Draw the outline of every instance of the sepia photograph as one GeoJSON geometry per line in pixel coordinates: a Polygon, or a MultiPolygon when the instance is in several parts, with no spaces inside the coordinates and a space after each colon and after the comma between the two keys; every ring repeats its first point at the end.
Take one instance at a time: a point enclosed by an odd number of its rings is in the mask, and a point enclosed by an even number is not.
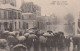
{"type": "Polygon", "coordinates": [[[0,0],[0,51],[80,51],[80,0],[0,0]]]}

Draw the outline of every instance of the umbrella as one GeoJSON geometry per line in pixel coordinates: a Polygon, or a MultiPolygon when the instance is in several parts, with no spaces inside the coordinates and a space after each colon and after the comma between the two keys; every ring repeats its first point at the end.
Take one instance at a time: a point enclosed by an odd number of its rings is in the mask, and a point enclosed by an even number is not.
{"type": "Polygon", "coordinates": [[[46,43],[47,38],[43,37],[45,36],[40,36],[39,38],[40,42],[45,43],[46,43]]]}
{"type": "Polygon", "coordinates": [[[0,49],[0,51],[8,51],[5,49],[0,49]]]}
{"type": "Polygon", "coordinates": [[[22,47],[26,48],[27,47],[21,44],[17,44],[19,45],[15,45],[13,48],[14,50],[14,48],[22,46],[22,47]]]}
{"type": "Polygon", "coordinates": [[[8,40],[2,39],[0,39],[0,43],[6,43],[7,41],[8,40]]]}
{"type": "Polygon", "coordinates": [[[15,45],[12,49],[14,51],[26,51],[27,49],[27,47],[21,44],[17,44],[19,45],[15,45]]]}
{"type": "Polygon", "coordinates": [[[53,35],[48,33],[44,33],[43,36],[53,36],[53,35]]]}
{"type": "Polygon", "coordinates": [[[8,41],[9,46],[10,45],[14,45],[18,43],[17,37],[16,39],[13,35],[9,35],[7,39],[8,41]]]}
{"type": "Polygon", "coordinates": [[[25,33],[24,36],[27,37],[29,36],[29,33],[25,33]]]}
{"type": "Polygon", "coordinates": [[[32,30],[28,30],[29,33],[34,33],[34,31],[32,30]]]}
{"type": "Polygon", "coordinates": [[[19,36],[18,39],[19,41],[23,41],[27,38],[24,36],[19,36]]]}
{"type": "Polygon", "coordinates": [[[28,37],[28,38],[32,38],[33,39],[37,37],[35,34],[30,34],[28,37]]]}
{"type": "Polygon", "coordinates": [[[40,29],[39,34],[43,34],[45,32],[41,30],[40,29]]]}
{"type": "Polygon", "coordinates": [[[58,32],[58,34],[63,35],[65,34],[62,32],[58,32]]]}
{"type": "Polygon", "coordinates": [[[9,31],[4,31],[1,35],[2,40],[3,39],[6,39],[9,34],[9,31]]]}
{"type": "Polygon", "coordinates": [[[14,36],[10,35],[7,37],[8,42],[11,42],[9,43],[14,42],[15,38],[14,36]]]}
{"type": "Polygon", "coordinates": [[[7,37],[10,39],[14,39],[14,36],[10,35],[7,37]]]}
{"type": "Polygon", "coordinates": [[[52,31],[50,30],[46,31],[52,33],[52,31]]]}
{"type": "Polygon", "coordinates": [[[2,33],[9,33],[9,31],[5,31],[2,33]]]}
{"type": "Polygon", "coordinates": [[[9,32],[10,35],[15,35],[15,32],[9,32]]]}
{"type": "Polygon", "coordinates": [[[15,33],[19,33],[19,31],[12,31],[15,33]]]}
{"type": "Polygon", "coordinates": [[[7,42],[8,41],[4,39],[0,39],[0,45],[5,46],[6,46],[7,42]]]}

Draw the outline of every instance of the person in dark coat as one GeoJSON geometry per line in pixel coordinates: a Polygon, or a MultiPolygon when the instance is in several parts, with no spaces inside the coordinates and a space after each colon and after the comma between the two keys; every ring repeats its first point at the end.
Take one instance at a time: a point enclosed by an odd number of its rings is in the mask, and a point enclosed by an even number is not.
{"type": "Polygon", "coordinates": [[[34,51],[39,51],[39,37],[36,37],[33,42],[34,47],[34,51]]]}
{"type": "Polygon", "coordinates": [[[60,33],[59,35],[56,31],[56,33],[54,33],[54,45],[55,51],[57,50],[58,46],[58,40],[60,36],[60,33]]]}
{"type": "Polygon", "coordinates": [[[22,36],[22,31],[20,31],[19,36],[22,36]]]}
{"type": "Polygon", "coordinates": [[[70,41],[71,43],[70,37],[66,37],[65,40],[66,46],[68,49],[68,51],[70,50],[70,41]]]}
{"type": "Polygon", "coordinates": [[[58,51],[63,51],[64,49],[64,44],[65,38],[63,32],[59,32],[60,35],[58,41],[58,51]]]}
{"type": "Polygon", "coordinates": [[[1,35],[2,40],[3,39],[7,39],[7,38],[9,34],[8,33],[4,33],[4,31],[1,35]]]}
{"type": "Polygon", "coordinates": [[[2,39],[2,34],[3,34],[1,30],[0,32],[0,39],[2,39]]]}
{"type": "Polygon", "coordinates": [[[18,44],[18,42],[17,38],[11,35],[10,34],[7,38],[8,43],[11,48],[14,46],[18,44]]]}
{"type": "Polygon", "coordinates": [[[0,49],[1,51],[6,50],[6,51],[10,51],[10,46],[9,48],[8,43],[6,39],[0,39],[0,49]],[[2,50],[2,49],[3,49],[4,50],[2,50]]]}
{"type": "Polygon", "coordinates": [[[46,44],[47,51],[52,51],[52,37],[47,37],[47,42],[46,40],[47,46],[46,44]]]}
{"type": "Polygon", "coordinates": [[[52,35],[52,36],[48,36],[47,37],[46,45],[47,51],[52,51],[53,39],[53,37],[52,32],[50,31],[51,32],[47,32],[51,35],[52,35]]]}
{"type": "Polygon", "coordinates": [[[45,51],[46,45],[46,39],[47,41],[46,37],[42,36],[44,35],[42,33],[39,38],[41,39],[39,39],[40,43],[40,47],[41,51],[45,51]]]}
{"type": "MultiPolygon", "coordinates": [[[[74,38],[73,36],[72,40],[73,38],[73,51],[75,51],[76,45],[79,47],[79,42],[78,38],[74,38]]],[[[79,49],[79,48],[78,47],[78,49],[79,49]]]]}
{"type": "Polygon", "coordinates": [[[28,38],[27,40],[26,47],[27,45],[27,50],[30,51],[31,47],[32,47],[33,39],[32,38],[28,38]]]}

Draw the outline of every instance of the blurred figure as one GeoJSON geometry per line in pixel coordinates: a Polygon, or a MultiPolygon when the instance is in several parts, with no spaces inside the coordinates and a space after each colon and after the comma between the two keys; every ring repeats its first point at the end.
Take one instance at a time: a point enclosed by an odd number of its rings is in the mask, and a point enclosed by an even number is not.
{"type": "Polygon", "coordinates": [[[53,41],[52,37],[53,37],[51,34],[51,32],[48,33],[52,36],[47,36],[47,42],[46,40],[47,46],[46,45],[47,51],[52,51],[52,46],[53,42],[51,41],[53,41]]]}
{"type": "Polygon", "coordinates": [[[3,51],[3,50],[10,51],[10,48],[9,48],[7,40],[3,39],[0,39],[0,50],[3,51]]]}
{"type": "Polygon", "coordinates": [[[31,48],[33,44],[34,39],[37,37],[33,32],[29,34],[31,35],[28,36],[27,43],[27,47],[28,51],[30,51],[31,48]]]}
{"type": "Polygon", "coordinates": [[[33,41],[33,39],[29,39],[28,37],[27,41],[26,46],[27,44],[27,50],[30,51],[33,41]]]}
{"type": "MultiPolygon", "coordinates": [[[[53,32],[53,35],[51,39],[53,40],[51,40],[52,42],[52,48],[56,49],[55,46],[56,42],[55,44],[55,37],[53,32]]],[[[56,50],[55,49],[55,51],[56,51],[56,50]]]]}
{"type": "Polygon", "coordinates": [[[79,42],[78,38],[74,38],[73,36],[72,40],[73,38],[73,51],[75,51],[77,45],[78,50],[79,50],[78,46],[79,48],[79,42]]]}
{"type": "Polygon", "coordinates": [[[20,31],[19,36],[22,36],[23,32],[22,34],[22,31],[20,31]]]}
{"type": "Polygon", "coordinates": [[[63,51],[64,50],[64,46],[65,40],[64,33],[63,32],[59,32],[60,36],[59,34],[58,45],[58,51],[63,51]]]}
{"type": "Polygon", "coordinates": [[[7,38],[8,43],[10,47],[11,48],[17,44],[18,44],[18,42],[17,38],[11,35],[10,34],[7,38]]]}
{"type": "Polygon", "coordinates": [[[25,43],[26,37],[24,36],[20,36],[17,38],[19,43],[17,44],[21,44],[25,45],[25,43]]]}
{"type": "Polygon", "coordinates": [[[52,43],[53,45],[52,40],[53,42],[52,38],[53,36],[52,31],[47,31],[47,33],[43,34],[47,39],[46,42],[46,47],[47,51],[52,51],[52,43]]]}
{"type": "Polygon", "coordinates": [[[9,31],[3,31],[1,35],[1,39],[7,39],[8,35],[9,35],[9,31]]]}
{"type": "Polygon", "coordinates": [[[39,30],[35,29],[34,28],[35,32],[33,33],[37,36],[34,38],[33,37],[33,41],[34,51],[39,51],[39,46],[40,42],[39,44],[39,39],[40,33],[39,35],[39,30]]]}
{"type": "Polygon", "coordinates": [[[47,51],[52,51],[52,38],[51,37],[47,37],[47,42],[46,40],[47,45],[46,48],[47,46],[47,51]]]}
{"type": "Polygon", "coordinates": [[[58,49],[58,44],[59,34],[58,33],[54,33],[54,45],[53,43],[55,50],[56,51],[57,47],[58,49]]]}
{"type": "Polygon", "coordinates": [[[40,45],[40,47],[41,51],[45,51],[46,46],[46,42],[47,38],[44,37],[43,34],[39,37],[40,45]]]}
{"type": "Polygon", "coordinates": [[[28,44],[28,36],[31,34],[29,33],[25,33],[24,35],[26,39],[25,39],[24,43],[26,46],[27,48],[28,44]]]}
{"type": "Polygon", "coordinates": [[[34,51],[39,51],[39,37],[36,37],[33,42],[34,47],[34,51]]]}
{"type": "Polygon", "coordinates": [[[65,39],[66,46],[68,49],[68,51],[70,51],[70,43],[71,41],[69,36],[68,35],[65,39]]]}

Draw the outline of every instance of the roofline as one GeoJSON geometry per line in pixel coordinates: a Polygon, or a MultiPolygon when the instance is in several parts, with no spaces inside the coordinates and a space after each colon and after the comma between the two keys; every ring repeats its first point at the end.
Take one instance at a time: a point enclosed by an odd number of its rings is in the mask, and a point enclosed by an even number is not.
{"type": "Polygon", "coordinates": [[[5,8],[0,8],[0,10],[11,10],[20,11],[22,10],[11,9],[12,8],[3,9],[5,8]]]}

